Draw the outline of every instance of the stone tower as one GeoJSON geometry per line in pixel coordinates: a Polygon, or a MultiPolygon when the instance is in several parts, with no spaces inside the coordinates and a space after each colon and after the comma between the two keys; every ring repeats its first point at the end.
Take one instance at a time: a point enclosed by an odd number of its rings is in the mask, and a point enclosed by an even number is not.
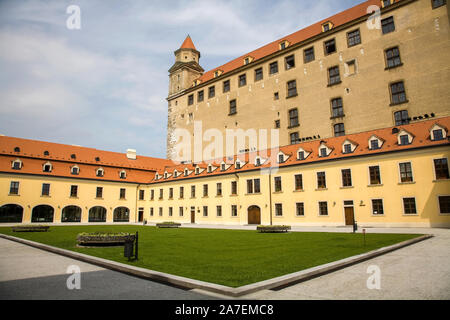
{"type": "Polygon", "coordinates": [[[186,89],[192,87],[194,80],[198,78],[203,74],[204,70],[199,64],[200,52],[195,47],[189,34],[179,49],[174,52],[175,56],[175,63],[169,70],[169,93],[168,98],[169,100],[174,96],[182,92],[186,89]]]}
{"type": "Polygon", "coordinates": [[[168,123],[167,146],[167,158],[172,160],[172,152],[173,147],[176,142],[173,134],[176,127],[176,123],[175,118],[178,111],[177,108],[178,103],[177,98],[181,97],[187,89],[191,88],[194,84],[194,81],[204,74],[204,69],[199,65],[200,53],[196,48],[190,36],[188,35],[179,49],[174,52],[175,56],[175,63],[169,70],[169,92],[167,100],[168,100],[168,123]]]}

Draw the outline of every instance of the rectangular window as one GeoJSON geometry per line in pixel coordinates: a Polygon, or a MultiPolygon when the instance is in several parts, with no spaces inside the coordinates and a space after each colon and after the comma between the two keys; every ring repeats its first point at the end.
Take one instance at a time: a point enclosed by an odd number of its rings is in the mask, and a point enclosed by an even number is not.
{"type": "Polygon", "coordinates": [[[203,217],[207,217],[208,215],[208,207],[207,206],[203,206],[203,217]]]}
{"type": "Polygon", "coordinates": [[[203,186],[203,197],[207,197],[208,195],[208,186],[209,185],[205,184],[203,186]]]}
{"type": "Polygon", "coordinates": [[[297,132],[295,132],[290,134],[290,144],[293,145],[299,143],[299,133],[297,132]]]}
{"type": "Polygon", "coordinates": [[[382,215],[384,214],[383,201],[382,199],[372,199],[372,214],[375,215],[382,215]]]}
{"type": "Polygon", "coordinates": [[[409,138],[408,135],[404,134],[406,135],[401,135],[400,137],[400,141],[399,145],[406,145],[410,144],[409,138]]]}
{"type": "Polygon", "coordinates": [[[435,9],[439,7],[444,6],[446,4],[446,0],[432,0],[432,8],[435,9]]]}
{"type": "Polygon", "coordinates": [[[276,130],[278,128],[280,128],[280,120],[275,120],[275,126],[276,130]]]}
{"type": "Polygon", "coordinates": [[[394,83],[390,85],[391,93],[391,103],[395,105],[396,104],[407,102],[404,84],[402,80],[401,82],[394,83]]]}
{"type": "Polygon", "coordinates": [[[335,39],[331,39],[331,40],[324,42],[325,55],[329,55],[336,52],[336,44],[335,39]]]}
{"type": "Polygon", "coordinates": [[[376,139],[372,139],[374,140],[370,140],[370,150],[376,150],[380,148],[379,143],[380,142],[376,139]]]}
{"type": "Polygon", "coordinates": [[[164,193],[163,189],[158,190],[160,191],[159,194],[159,200],[162,200],[163,198],[163,193],[164,193]]]}
{"type": "Polygon", "coordinates": [[[278,62],[276,61],[272,63],[270,63],[269,68],[269,73],[270,75],[278,73],[278,62]]]}
{"type": "Polygon", "coordinates": [[[215,97],[215,86],[212,86],[208,88],[208,98],[212,98],[215,97]]]}
{"type": "Polygon", "coordinates": [[[350,169],[344,169],[341,171],[342,175],[342,183],[343,187],[350,187],[352,186],[352,182],[351,171],[350,169]]]}
{"type": "Polygon", "coordinates": [[[150,216],[153,217],[154,215],[154,208],[150,208],[150,216]]]}
{"type": "Polygon", "coordinates": [[[163,209],[161,206],[159,209],[159,216],[162,217],[163,215],[163,209]]]}
{"type": "Polygon", "coordinates": [[[231,194],[233,195],[237,195],[237,183],[236,181],[232,181],[231,184],[231,194]]]}
{"type": "Polygon", "coordinates": [[[275,215],[277,216],[281,216],[283,215],[282,204],[277,203],[276,205],[275,203],[275,215]]]}
{"type": "Polygon", "coordinates": [[[295,56],[293,55],[291,55],[285,58],[285,69],[287,70],[291,69],[295,67],[295,56]]]}
{"type": "Polygon", "coordinates": [[[381,184],[381,181],[380,170],[379,166],[370,166],[369,169],[370,181],[370,185],[377,185],[381,184]]]}
{"type": "Polygon", "coordinates": [[[335,66],[328,69],[329,82],[329,86],[330,86],[341,83],[339,68],[339,66],[335,66]]]}
{"type": "Polygon", "coordinates": [[[144,200],[145,196],[145,190],[139,190],[139,200],[144,200]]]}
{"type": "Polygon", "coordinates": [[[304,203],[302,202],[300,203],[296,203],[296,215],[299,216],[304,216],[304,203]]]}
{"type": "Polygon", "coordinates": [[[314,46],[310,48],[304,50],[304,63],[307,63],[315,60],[314,46]]]}
{"type": "Polygon", "coordinates": [[[232,205],[231,208],[231,215],[232,217],[236,217],[238,216],[237,205],[232,205]]]}
{"type": "Polygon", "coordinates": [[[10,189],[9,194],[12,195],[18,195],[19,193],[19,182],[13,181],[10,184],[10,189]]]}
{"type": "Polygon", "coordinates": [[[382,33],[385,34],[390,33],[396,30],[395,29],[394,19],[392,16],[385,19],[381,20],[382,29],[382,33]]]}
{"type": "Polygon", "coordinates": [[[222,215],[222,206],[216,206],[216,209],[217,217],[221,217],[222,215]]]}
{"type": "Polygon", "coordinates": [[[275,189],[274,187],[275,192],[281,192],[282,190],[282,186],[281,177],[275,177],[274,179],[275,185],[275,189]]]}
{"type": "Polygon", "coordinates": [[[184,216],[184,208],[183,207],[179,207],[179,216],[182,217],[184,216]]]}
{"type": "Polygon", "coordinates": [[[73,185],[72,184],[70,191],[70,197],[77,197],[78,187],[79,186],[73,185]]]}
{"type": "Polygon", "coordinates": [[[334,133],[335,137],[344,136],[345,134],[345,127],[343,123],[338,123],[340,124],[335,124],[334,127],[334,133]]]}
{"type": "Polygon", "coordinates": [[[230,90],[230,80],[227,80],[223,82],[223,93],[229,92],[230,90]]]}
{"type": "Polygon", "coordinates": [[[340,117],[344,116],[343,107],[343,103],[342,98],[336,98],[331,100],[332,110],[332,117],[340,117]]]}
{"type": "Polygon", "coordinates": [[[102,198],[103,196],[103,187],[97,187],[96,190],[96,198],[102,198]]]}
{"type": "Polygon", "coordinates": [[[352,153],[352,148],[351,144],[345,144],[344,146],[344,150],[343,150],[345,154],[352,153]]]}
{"type": "Polygon", "coordinates": [[[169,207],[169,217],[172,217],[173,215],[173,208],[171,207],[169,207]]]}
{"type": "Polygon", "coordinates": [[[298,113],[298,109],[296,108],[294,109],[289,110],[289,128],[296,127],[299,125],[298,113]]]}
{"type": "Polygon", "coordinates": [[[400,163],[399,166],[400,174],[400,178],[402,183],[407,182],[413,182],[413,180],[412,167],[410,162],[405,162],[407,163],[400,163]]]}
{"type": "Polygon", "coordinates": [[[50,194],[50,184],[44,183],[42,185],[42,196],[49,196],[50,194]]]}
{"type": "Polygon", "coordinates": [[[298,191],[303,190],[303,183],[302,174],[297,174],[299,175],[295,175],[295,190],[298,191]]]}
{"type": "Polygon", "coordinates": [[[446,158],[441,158],[443,159],[434,159],[435,173],[436,179],[439,180],[444,179],[448,179],[450,178],[449,173],[448,162],[446,158]]]}
{"type": "Polygon", "coordinates": [[[217,196],[221,196],[222,194],[222,183],[217,183],[217,196]]]}
{"type": "Polygon", "coordinates": [[[261,67],[262,68],[255,69],[255,82],[263,79],[263,68],[261,67]]]}
{"type": "Polygon", "coordinates": [[[348,47],[351,47],[362,43],[361,42],[360,30],[358,29],[347,33],[347,37],[348,47]]]}
{"type": "Polygon", "coordinates": [[[233,115],[237,113],[237,104],[235,99],[230,101],[230,106],[229,115],[233,115]]]}
{"type": "Polygon", "coordinates": [[[169,199],[173,199],[173,188],[169,188],[169,199]]]}
{"type": "Polygon", "coordinates": [[[416,206],[416,202],[414,197],[410,198],[403,198],[404,212],[404,214],[417,214],[416,206]]]}
{"type": "Polygon", "coordinates": [[[192,105],[194,102],[194,95],[192,94],[188,96],[188,105],[192,105]]]}
{"type": "Polygon", "coordinates": [[[155,194],[154,190],[151,190],[150,195],[150,200],[154,200],[154,196],[155,194]]]}
{"type": "Polygon", "coordinates": [[[325,172],[317,172],[317,183],[318,189],[325,189],[326,187],[326,176],[325,172]]]}
{"type": "Polygon", "coordinates": [[[401,63],[399,48],[398,47],[394,47],[394,48],[387,49],[385,52],[386,58],[386,68],[394,68],[398,66],[402,65],[402,61],[401,63]]]}
{"type": "Polygon", "coordinates": [[[253,180],[249,179],[248,181],[247,179],[247,194],[252,194],[253,192],[253,180]]]}
{"type": "Polygon", "coordinates": [[[245,86],[246,84],[246,74],[243,74],[239,76],[239,87],[245,86]]]}
{"type": "Polygon", "coordinates": [[[198,92],[198,99],[197,97],[198,102],[202,102],[204,99],[204,91],[202,90],[198,92]]]}
{"type": "Polygon", "coordinates": [[[297,96],[297,93],[296,80],[292,80],[292,81],[287,82],[287,95],[288,99],[290,97],[297,96]]]}
{"type": "Polygon", "coordinates": [[[184,197],[184,187],[180,187],[179,191],[180,197],[180,199],[183,199],[184,197]]]}
{"type": "Polygon", "coordinates": [[[406,110],[402,110],[394,113],[395,125],[400,125],[409,124],[409,118],[408,111],[406,110]]]}
{"type": "Polygon", "coordinates": [[[450,196],[439,196],[438,199],[439,199],[439,203],[440,213],[443,214],[450,214],[450,196]]]}
{"type": "Polygon", "coordinates": [[[261,192],[260,187],[260,179],[254,179],[254,191],[255,193],[259,193],[261,192]]]}
{"type": "Polygon", "coordinates": [[[119,198],[121,199],[125,199],[126,197],[126,190],[125,188],[121,188],[120,191],[119,198]]]}
{"type": "Polygon", "coordinates": [[[433,130],[433,139],[431,140],[435,141],[439,141],[444,139],[443,132],[443,130],[439,129],[435,130],[433,130]]]}
{"type": "Polygon", "coordinates": [[[323,201],[319,202],[319,215],[322,216],[327,216],[328,214],[328,206],[326,201],[323,201]]]}

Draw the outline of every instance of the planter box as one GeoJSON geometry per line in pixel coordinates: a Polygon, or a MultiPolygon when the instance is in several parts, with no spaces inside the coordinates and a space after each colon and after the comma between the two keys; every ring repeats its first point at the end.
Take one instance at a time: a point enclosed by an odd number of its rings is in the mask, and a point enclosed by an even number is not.
{"type": "Polygon", "coordinates": [[[285,233],[291,230],[291,226],[258,226],[257,229],[258,232],[263,233],[285,233]]]}
{"type": "Polygon", "coordinates": [[[129,234],[79,234],[77,237],[77,241],[79,245],[122,245],[126,242],[133,242],[135,239],[135,235],[129,234]]]}
{"type": "Polygon", "coordinates": [[[155,225],[159,228],[178,228],[182,225],[179,223],[158,223],[155,225]]]}
{"type": "Polygon", "coordinates": [[[37,226],[13,226],[12,229],[13,232],[44,232],[48,231],[49,227],[50,226],[35,225],[37,226]]]}

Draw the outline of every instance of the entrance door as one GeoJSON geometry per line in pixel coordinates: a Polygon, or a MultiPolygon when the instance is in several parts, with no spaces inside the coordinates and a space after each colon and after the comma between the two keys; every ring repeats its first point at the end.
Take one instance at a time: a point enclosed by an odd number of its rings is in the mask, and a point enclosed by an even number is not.
{"type": "Polygon", "coordinates": [[[353,225],[354,223],[354,208],[352,207],[346,207],[344,208],[345,212],[345,221],[346,225],[353,225]]]}
{"type": "Polygon", "coordinates": [[[195,223],[195,207],[191,207],[191,223],[195,223]]]}
{"type": "Polygon", "coordinates": [[[143,209],[139,209],[138,214],[138,222],[143,222],[144,218],[143,220],[144,213],[143,209]]]}
{"type": "Polygon", "coordinates": [[[258,225],[261,224],[261,212],[259,207],[257,206],[252,206],[248,208],[248,224],[254,224],[258,225]]]}

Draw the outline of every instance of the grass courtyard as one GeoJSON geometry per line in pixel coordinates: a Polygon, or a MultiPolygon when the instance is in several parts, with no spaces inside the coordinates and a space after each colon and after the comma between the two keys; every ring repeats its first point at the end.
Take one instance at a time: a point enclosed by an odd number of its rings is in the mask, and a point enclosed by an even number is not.
{"type": "Polygon", "coordinates": [[[366,244],[364,245],[363,234],[340,233],[294,232],[283,234],[258,233],[255,231],[182,228],[178,229],[159,229],[155,227],[127,225],[105,226],[51,226],[48,232],[12,232],[11,227],[0,227],[0,233],[22,238],[61,248],[161,272],[233,287],[237,287],[287,274],[366,252],[420,236],[416,234],[366,234],[366,244]],[[123,247],[80,248],[76,246],[76,237],[79,232],[106,232],[110,233],[125,232],[135,233],[139,231],[139,260],[129,262],[123,255],[123,247]]]}

